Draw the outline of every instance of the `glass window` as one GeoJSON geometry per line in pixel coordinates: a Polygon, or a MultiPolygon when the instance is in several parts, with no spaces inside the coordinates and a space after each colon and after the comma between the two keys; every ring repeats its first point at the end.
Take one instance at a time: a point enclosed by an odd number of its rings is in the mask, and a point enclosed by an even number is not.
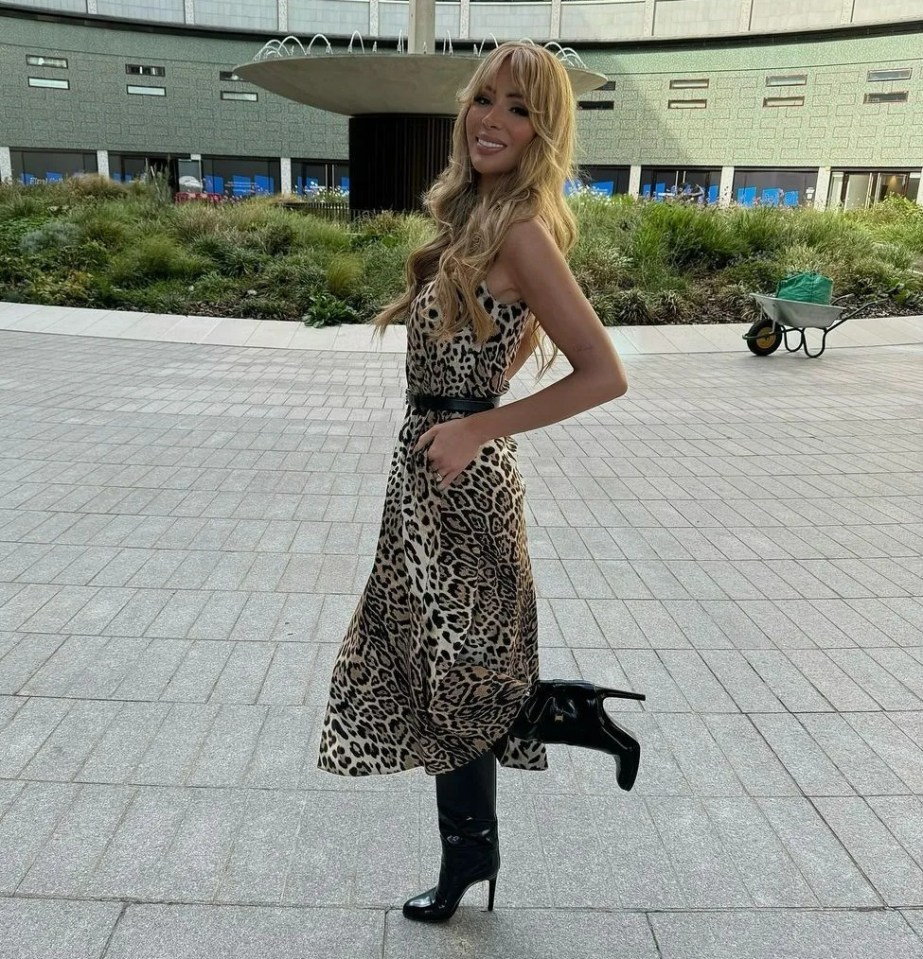
{"type": "Polygon", "coordinates": [[[256,102],[258,99],[258,94],[254,92],[222,91],[220,95],[222,100],[256,102]]]}
{"type": "Polygon", "coordinates": [[[578,101],[577,106],[579,110],[613,110],[614,106],[614,102],[611,100],[597,100],[593,101],[578,101]]]}
{"type": "Polygon", "coordinates": [[[292,190],[297,194],[308,194],[319,188],[333,189],[337,188],[349,191],[349,165],[335,161],[315,160],[292,160],[292,190]]]}
{"type": "Polygon", "coordinates": [[[595,165],[580,166],[579,173],[579,180],[580,184],[605,195],[627,194],[631,167],[625,166],[595,165]]]}
{"type": "Polygon", "coordinates": [[[805,85],[807,81],[807,74],[787,74],[785,75],[771,75],[766,77],[766,86],[778,87],[781,86],[794,86],[805,85]]]}
{"type": "Polygon", "coordinates": [[[766,205],[771,206],[787,206],[812,205],[815,195],[817,175],[817,169],[755,169],[735,168],[732,198],[742,206],[766,205]]]}
{"type": "Polygon", "coordinates": [[[898,69],[892,69],[870,70],[867,74],[867,79],[869,82],[903,80],[910,79],[912,75],[912,68],[902,68],[898,69]]]}
{"type": "Polygon", "coordinates": [[[869,93],[864,95],[864,103],[868,104],[883,103],[890,103],[907,102],[908,98],[908,91],[895,91],[891,92],[869,93]]]}
{"type": "Polygon", "coordinates": [[[231,71],[219,71],[219,80],[229,82],[244,82],[241,77],[231,71]]]}
{"type": "Polygon", "coordinates": [[[669,85],[670,89],[703,89],[708,88],[710,82],[709,78],[676,78],[670,80],[669,85]]]}
{"type": "Polygon", "coordinates": [[[600,87],[597,88],[597,91],[611,91],[616,89],[616,80],[609,80],[600,87]]]}
{"type": "Polygon", "coordinates": [[[707,109],[707,99],[672,99],[668,101],[668,109],[707,109]]]}
{"type": "Polygon", "coordinates": [[[142,65],[134,64],[126,64],[126,73],[131,75],[148,76],[156,76],[160,77],[165,76],[165,68],[161,66],[142,65]]]}
{"type": "Polygon", "coordinates": [[[127,87],[127,92],[132,95],[153,96],[164,97],[166,94],[165,88],[157,86],[139,86],[129,84],[127,87]]]}
{"type": "Polygon", "coordinates": [[[655,201],[680,202],[711,204],[718,202],[721,172],[720,168],[665,168],[641,167],[641,196],[655,201]]]}
{"type": "Polygon", "coordinates": [[[40,56],[41,55],[26,55],[27,65],[53,68],[68,69],[68,60],[65,58],[40,56]]]}
{"type": "Polygon", "coordinates": [[[29,150],[14,150],[10,151],[13,178],[27,184],[40,180],[54,181],[63,179],[65,176],[97,172],[97,157],[95,152],[72,152],[29,150]]]}
{"type": "Polygon", "coordinates": [[[804,96],[794,96],[790,97],[765,97],[763,101],[763,107],[800,107],[804,105],[805,100],[804,96]]]}
{"type": "Polygon", "coordinates": [[[278,158],[254,158],[208,157],[202,156],[202,170],[206,192],[223,194],[227,196],[243,197],[261,194],[270,194],[279,192],[281,183],[280,172],[280,162],[278,158]]]}
{"type": "Polygon", "coordinates": [[[919,190],[919,171],[866,171],[834,170],[831,174],[830,186],[828,193],[828,205],[851,209],[868,207],[891,196],[898,196],[916,200],[919,190]]]}
{"type": "Polygon", "coordinates": [[[30,87],[59,89],[70,90],[69,80],[63,79],[55,79],[29,76],[28,83],[30,87]]]}
{"type": "Polygon", "coordinates": [[[134,180],[145,178],[149,174],[154,173],[167,176],[171,183],[175,187],[175,162],[168,154],[132,154],[111,152],[109,156],[109,165],[110,177],[119,182],[130,182],[134,180]]]}

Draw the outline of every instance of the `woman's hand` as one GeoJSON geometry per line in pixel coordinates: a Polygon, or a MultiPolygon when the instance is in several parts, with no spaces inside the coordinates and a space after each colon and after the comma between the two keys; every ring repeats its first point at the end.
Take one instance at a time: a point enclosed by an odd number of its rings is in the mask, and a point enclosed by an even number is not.
{"type": "Polygon", "coordinates": [[[452,483],[476,457],[483,441],[472,422],[472,416],[447,421],[435,425],[421,435],[412,453],[416,453],[427,445],[428,468],[434,471],[440,491],[445,491],[452,483]]]}

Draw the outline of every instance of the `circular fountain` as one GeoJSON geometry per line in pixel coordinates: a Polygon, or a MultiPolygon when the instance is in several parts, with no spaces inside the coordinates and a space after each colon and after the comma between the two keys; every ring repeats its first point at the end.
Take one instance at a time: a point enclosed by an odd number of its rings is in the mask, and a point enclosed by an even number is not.
{"type": "MultiPolygon", "coordinates": [[[[437,54],[434,34],[435,0],[411,0],[410,29],[406,49],[401,35],[394,52],[366,51],[361,35],[354,31],[346,54],[335,53],[326,37],[317,33],[305,47],[295,36],[268,41],[250,62],[234,67],[234,72],[245,80],[288,99],[349,117],[350,208],[355,212],[420,210],[424,192],[446,165],[457,104],[456,95],[472,75],[488,41],[474,47],[473,55],[454,54],[448,37],[437,54]],[[358,36],[360,52],[351,52],[358,36]]],[[[607,80],[604,75],[587,70],[576,52],[553,41],[544,45],[563,61],[576,96],[597,88],[607,80]]]]}

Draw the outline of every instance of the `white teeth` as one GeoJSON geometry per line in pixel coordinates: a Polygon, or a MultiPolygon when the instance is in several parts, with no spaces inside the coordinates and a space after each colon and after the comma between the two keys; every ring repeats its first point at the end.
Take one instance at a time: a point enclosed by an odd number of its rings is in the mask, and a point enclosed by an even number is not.
{"type": "Polygon", "coordinates": [[[504,146],[503,144],[491,142],[479,137],[478,136],[477,141],[480,145],[490,148],[501,148],[504,146]]]}

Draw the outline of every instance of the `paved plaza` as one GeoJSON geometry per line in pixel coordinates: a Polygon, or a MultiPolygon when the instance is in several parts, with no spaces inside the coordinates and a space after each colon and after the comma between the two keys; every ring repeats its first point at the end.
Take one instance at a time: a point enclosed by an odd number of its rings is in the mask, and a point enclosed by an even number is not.
{"type": "MultiPolygon", "coordinates": [[[[315,349],[172,341],[151,317],[146,340],[125,338],[126,324],[83,337],[30,331],[9,309],[0,336],[0,959],[775,959],[919,959],[923,952],[923,335],[923,320],[899,320],[875,347],[847,337],[817,361],[798,356],[752,357],[734,329],[710,328],[697,348],[682,349],[682,333],[618,334],[637,344],[661,336],[675,348],[623,350],[631,388],[622,400],[518,439],[539,605],[543,676],[582,678],[646,692],[646,704],[620,703],[616,716],[639,735],[643,749],[639,783],[629,795],[617,790],[611,758],[552,746],[549,773],[500,772],[502,864],[495,913],[485,912],[486,886],[474,888],[449,926],[422,927],[401,918],[402,900],[432,884],[439,864],[432,781],[421,773],[350,781],[316,771],[316,746],[333,658],[371,566],[392,445],[404,410],[401,351],[361,348],[352,329],[349,347],[318,339],[315,349]]],[[[511,399],[536,389],[531,360],[513,383],[511,399]]]]}

